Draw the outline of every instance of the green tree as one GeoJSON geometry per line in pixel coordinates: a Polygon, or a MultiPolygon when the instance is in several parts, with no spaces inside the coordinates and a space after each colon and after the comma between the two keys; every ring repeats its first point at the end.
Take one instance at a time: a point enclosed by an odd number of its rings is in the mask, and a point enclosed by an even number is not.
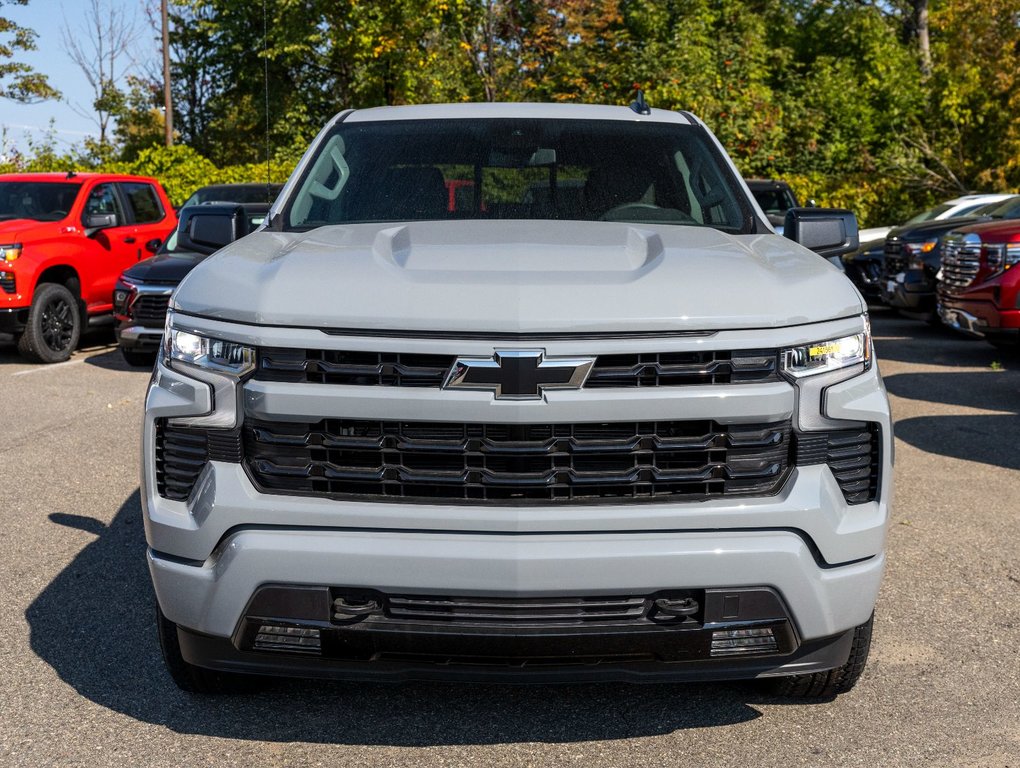
{"type": "MultiPolygon", "coordinates": [[[[5,16],[0,16],[0,97],[22,102],[31,102],[59,98],[61,94],[49,84],[46,76],[37,72],[25,63],[16,60],[17,53],[35,50],[36,33],[30,29],[20,26],[5,16]]],[[[5,5],[27,5],[28,0],[0,0],[0,10],[5,5]]]]}

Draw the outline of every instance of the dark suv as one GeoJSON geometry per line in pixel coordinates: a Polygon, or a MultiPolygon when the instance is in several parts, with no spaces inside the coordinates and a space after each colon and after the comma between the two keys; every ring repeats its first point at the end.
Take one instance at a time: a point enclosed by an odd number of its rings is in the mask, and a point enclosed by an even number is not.
{"type": "MultiPolygon", "coordinates": [[[[179,232],[175,230],[165,241],[155,256],[133,265],[123,273],[117,281],[113,295],[115,317],[118,322],[116,334],[123,358],[131,365],[152,367],[161,342],[170,296],[178,284],[191,270],[211,253],[212,249],[201,251],[179,245],[179,232]]],[[[196,207],[213,212],[237,213],[241,222],[238,234],[243,235],[259,226],[265,218],[270,206],[266,202],[240,205],[233,203],[211,203],[196,207]]],[[[187,223],[189,212],[197,206],[190,206],[181,209],[181,221],[187,223]]]]}

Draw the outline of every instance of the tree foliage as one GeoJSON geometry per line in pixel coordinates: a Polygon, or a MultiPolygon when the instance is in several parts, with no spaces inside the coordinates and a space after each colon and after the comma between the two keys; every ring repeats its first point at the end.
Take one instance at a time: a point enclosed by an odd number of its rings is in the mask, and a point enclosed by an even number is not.
{"type": "MultiPolygon", "coordinates": [[[[855,209],[865,225],[897,221],[936,200],[970,190],[1003,191],[1020,188],[1020,0],[386,0],[172,0],[172,80],[178,137],[190,154],[158,153],[145,147],[161,140],[160,79],[136,78],[122,94],[116,134],[123,163],[146,162],[151,173],[157,158],[171,157],[193,171],[181,175],[181,188],[215,169],[246,168],[261,180],[268,148],[276,177],[285,175],[322,124],[342,108],[429,102],[522,100],[627,104],[640,86],[653,106],[694,111],[716,132],[745,175],[788,178],[802,197],[855,209]]],[[[87,147],[95,163],[101,154],[87,147]]]]}
{"type": "MultiPolygon", "coordinates": [[[[46,76],[37,72],[23,62],[16,60],[20,52],[36,50],[36,32],[21,26],[0,14],[0,97],[22,102],[31,102],[59,98],[60,93],[49,84],[46,76]]],[[[27,5],[28,0],[0,0],[0,10],[6,5],[27,5]]]]}

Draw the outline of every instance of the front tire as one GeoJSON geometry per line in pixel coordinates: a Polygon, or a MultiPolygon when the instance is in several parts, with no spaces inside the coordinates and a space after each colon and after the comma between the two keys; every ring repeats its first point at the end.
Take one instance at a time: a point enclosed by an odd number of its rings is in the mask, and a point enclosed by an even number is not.
{"type": "Polygon", "coordinates": [[[60,284],[48,283],[37,286],[29,312],[25,329],[18,341],[19,352],[29,360],[42,363],[56,363],[68,360],[76,347],[80,337],[82,322],[77,301],[69,289],[60,284]]]}
{"type": "Polygon", "coordinates": [[[164,615],[157,603],[156,608],[156,619],[159,642],[165,666],[174,683],[183,691],[199,694],[227,694],[253,692],[260,687],[261,679],[251,676],[210,670],[190,664],[183,658],[178,635],[178,627],[164,615]]]}
{"type": "Polygon", "coordinates": [[[796,698],[831,698],[839,694],[849,692],[859,679],[866,665],[871,643],[874,615],[867,622],[855,628],[850,653],[846,663],[840,667],[827,671],[776,678],[764,681],[768,692],[777,696],[796,698]]]}

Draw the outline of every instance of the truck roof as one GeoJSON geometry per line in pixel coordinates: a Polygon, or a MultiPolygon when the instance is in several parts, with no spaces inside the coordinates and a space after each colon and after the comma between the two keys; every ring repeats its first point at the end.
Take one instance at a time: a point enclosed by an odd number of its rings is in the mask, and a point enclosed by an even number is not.
{"type": "Polygon", "coordinates": [[[16,181],[71,182],[75,181],[82,182],[98,179],[110,181],[138,181],[155,182],[155,178],[128,174],[87,172],[65,172],[28,172],[4,174],[0,174],[0,181],[16,181]]]}
{"type": "Polygon", "coordinates": [[[663,122],[687,125],[694,125],[693,121],[683,113],[660,109],[651,109],[648,115],[639,114],[627,106],[574,104],[494,102],[496,103],[457,103],[376,107],[341,113],[347,115],[345,122],[351,123],[360,122],[402,120],[507,118],[560,119],[609,120],[663,122]]]}

